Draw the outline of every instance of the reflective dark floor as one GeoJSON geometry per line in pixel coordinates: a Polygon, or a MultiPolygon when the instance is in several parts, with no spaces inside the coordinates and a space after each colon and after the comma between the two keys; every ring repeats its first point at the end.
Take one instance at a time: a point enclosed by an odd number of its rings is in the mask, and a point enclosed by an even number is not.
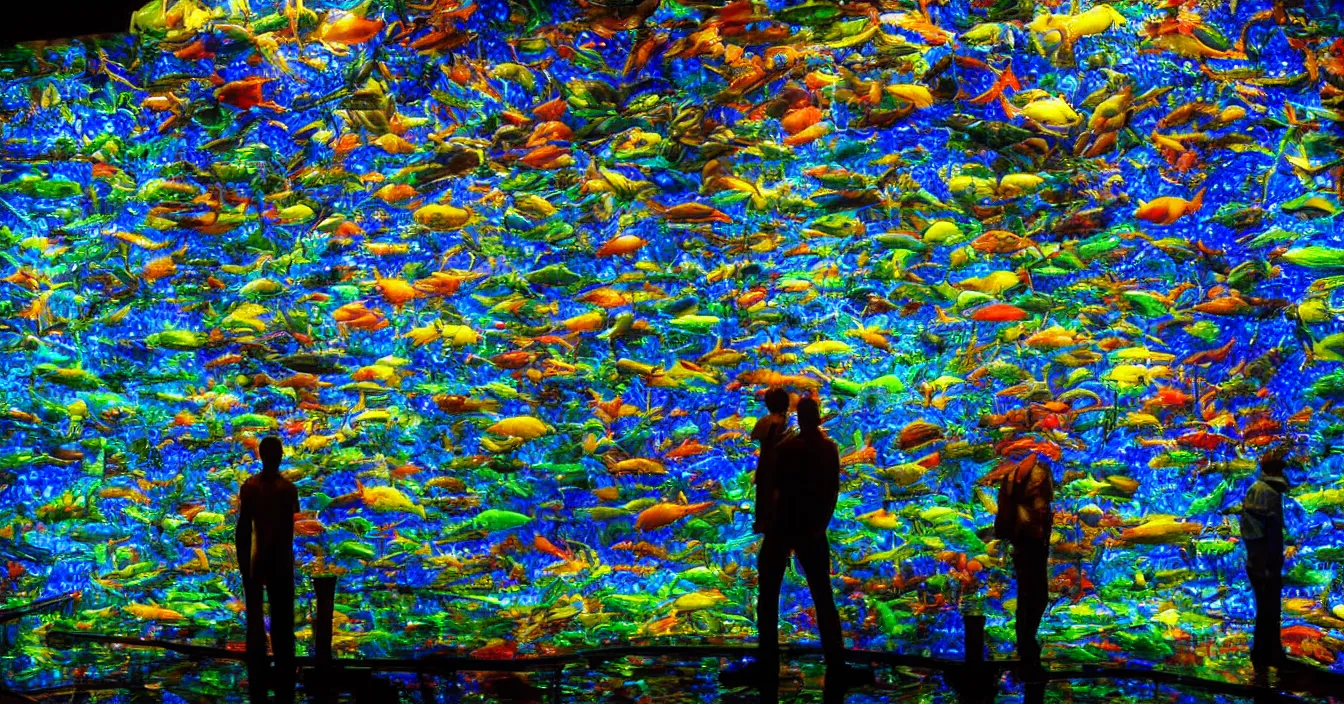
{"type": "MultiPolygon", "coordinates": [[[[575,665],[551,672],[479,672],[448,675],[415,675],[362,671],[348,672],[312,683],[336,684],[342,691],[331,701],[392,703],[484,702],[589,702],[609,704],[732,703],[775,701],[753,684],[724,682],[721,674],[747,662],[728,658],[648,657],[629,656],[592,666],[575,665]]],[[[1051,680],[1041,685],[1024,685],[1011,674],[984,677],[981,697],[958,691],[970,684],[965,676],[907,667],[875,667],[871,683],[845,689],[828,680],[820,660],[803,656],[782,663],[777,688],[778,702],[1053,702],[1113,704],[1124,702],[1172,704],[1176,703],[1290,701],[1324,702],[1341,701],[1326,695],[1240,695],[1212,692],[1199,687],[1112,678],[1051,680]]],[[[74,662],[89,655],[67,654],[65,663],[50,662],[52,680],[41,686],[15,687],[12,680],[6,684],[23,697],[42,702],[117,703],[246,702],[246,670],[240,663],[166,658],[142,648],[107,648],[96,656],[103,662],[117,658],[123,666],[91,678],[74,662]]],[[[312,693],[300,691],[297,702],[323,701],[312,693]]]]}
{"type": "MultiPolygon", "coordinates": [[[[1127,651],[1107,651],[1111,658],[1090,657],[1088,651],[1047,641],[1048,672],[1044,684],[1024,685],[1014,674],[996,669],[1011,652],[1000,639],[988,649],[996,660],[975,676],[959,671],[961,654],[914,647],[902,654],[852,651],[848,657],[882,663],[868,667],[862,684],[843,686],[827,675],[816,646],[789,644],[775,682],[763,687],[760,680],[739,676],[755,649],[742,642],[630,643],[620,648],[554,653],[492,665],[504,671],[454,671],[452,667],[479,667],[482,662],[451,648],[395,654],[379,661],[342,654],[336,668],[320,675],[307,668],[296,701],[306,704],[346,702],[408,703],[465,702],[602,702],[648,704],[679,702],[946,702],[1037,701],[1118,704],[1122,702],[1344,702],[1344,678],[1311,661],[1294,657],[1284,671],[1273,670],[1268,678],[1255,678],[1243,649],[1220,649],[1198,642],[1156,664],[1127,651]]],[[[31,616],[0,617],[0,702],[248,702],[248,674],[238,657],[242,644],[222,639],[212,644],[173,639],[148,642],[132,636],[60,629],[31,616]]]]}

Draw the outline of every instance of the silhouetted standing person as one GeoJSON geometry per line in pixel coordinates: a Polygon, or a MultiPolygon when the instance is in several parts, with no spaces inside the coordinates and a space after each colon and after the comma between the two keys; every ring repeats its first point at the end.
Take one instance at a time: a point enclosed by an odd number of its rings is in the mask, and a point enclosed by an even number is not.
{"type": "Polygon", "coordinates": [[[777,498],[776,474],[777,470],[777,445],[792,436],[788,423],[789,393],[779,388],[771,388],[764,394],[764,402],[769,413],[758,421],[752,431],[752,438],[760,443],[760,447],[754,479],[756,486],[756,504],[753,532],[765,533],[774,518],[773,514],[777,498]]]}
{"type": "Polygon", "coordinates": [[[1260,475],[1248,490],[1243,502],[1240,517],[1240,533],[1247,552],[1246,571],[1253,590],[1256,613],[1251,658],[1254,668],[1259,670],[1284,664],[1286,659],[1281,642],[1281,599],[1285,525],[1283,496],[1289,487],[1284,475],[1285,461],[1276,455],[1266,455],[1260,460],[1260,475]]]}
{"type": "Polygon", "coordinates": [[[1041,669],[1041,646],[1036,636],[1048,603],[1048,572],[1049,544],[1053,522],[1053,480],[1050,470],[1038,456],[1031,455],[1005,476],[1000,485],[995,529],[996,537],[1011,544],[1013,551],[1013,568],[1018,591],[1015,624],[1019,659],[1025,672],[1036,675],[1041,669]]]}
{"type": "Polygon", "coordinates": [[[806,578],[813,601],[828,671],[843,670],[844,647],[838,611],[834,601],[830,578],[831,559],[826,532],[838,499],[840,465],[838,447],[821,432],[819,405],[815,399],[808,397],[797,402],[797,417],[800,433],[777,446],[777,503],[774,522],[766,527],[758,561],[759,591],[757,609],[760,661],[766,665],[778,662],[778,616],[780,591],[789,555],[794,553],[806,578]]]}
{"type": "Polygon", "coordinates": [[[292,701],[294,693],[295,655],[294,632],[294,559],[293,550],[294,516],[299,510],[296,487],[278,472],[284,449],[278,437],[269,436],[260,441],[259,452],[263,467],[261,472],[245,481],[240,490],[235,542],[245,593],[247,653],[250,691],[254,702],[266,701],[266,631],[263,619],[263,603],[268,600],[270,608],[270,640],[276,663],[274,690],[279,701],[292,701]]]}

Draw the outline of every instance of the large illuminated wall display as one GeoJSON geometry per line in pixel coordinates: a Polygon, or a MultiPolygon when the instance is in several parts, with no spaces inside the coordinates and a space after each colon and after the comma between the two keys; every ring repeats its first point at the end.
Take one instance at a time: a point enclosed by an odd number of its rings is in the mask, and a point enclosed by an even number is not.
{"type": "MultiPolygon", "coordinates": [[[[983,611],[996,655],[1011,656],[1014,585],[991,531],[998,476],[1024,462],[1047,462],[1058,486],[1045,656],[1072,662],[1131,660],[1163,667],[1227,668],[1244,664],[1252,608],[1234,510],[1268,447],[1291,450],[1298,546],[1286,569],[1284,638],[1290,653],[1330,668],[1344,642],[1339,442],[1344,434],[1344,242],[1340,237],[1344,30],[1323,4],[1287,9],[1262,2],[806,2],[501,3],[157,0],[133,16],[129,35],[9,48],[0,59],[0,318],[3,484],[0,490],[0,593],[13,604],[78,590],[74,611],[43,616],[46,628],[213,643],[242,640],[232,503],[263,434],[281,436],[304,512],[297,526],[302,573],[340,573],[336,651],[376,655],[446,647],[485,656],[532,655],[618,643],[752,642],[757,536],[751,534],[753,427],[769,385],[818,395],[843,455],[842,496],[832,526],[837,597],[849,647],[958,654],[963,608],[983,611]]],[[[787,579],[784,638],[813,639],[810,598],[796,574],[787,579]]],[[[300,648],[311,642],[307,610],[300,607],[300,648]]]]}

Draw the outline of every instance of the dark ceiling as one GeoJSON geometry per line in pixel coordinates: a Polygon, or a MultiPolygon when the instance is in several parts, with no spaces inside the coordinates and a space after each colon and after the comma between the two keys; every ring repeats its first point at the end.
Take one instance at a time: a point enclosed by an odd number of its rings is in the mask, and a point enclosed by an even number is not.
{"type": "Polygon", "coordinates": [[[131,13],[145,4],[149,0],[4,0],[4,14],[0,18],[0,44],[10,44],[22,41],[65,38],[90,34],[123,32],[128,31],[131,13]]]}

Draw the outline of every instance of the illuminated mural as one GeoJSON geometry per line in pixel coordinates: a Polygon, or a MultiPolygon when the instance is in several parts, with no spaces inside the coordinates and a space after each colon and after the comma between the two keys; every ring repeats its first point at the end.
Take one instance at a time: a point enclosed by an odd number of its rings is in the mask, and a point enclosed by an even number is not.
{"type": "MultiPolygon", "coordinates": [[[[342,574],[335,648],[369,655],[448,647],[483,656],[523,656],[621,642],[753,642],[752,428],[768,385],[819,395],[844,459],[842,495],[832,528],[838,598],[851,647],[958,652],[961,607],[984,610],[996,652],[1010,655],[1013,585],[991,533],[996,477],[1023,462],[1048,461],[1059,486],[1045,655],[1071,663],[1128,659],[1169,667],[1241,667],[1252,609],[1233,512],[1264,448],[1286,443],[1305,463],[1290,474],[1303,512],[1286,578],[1284,638],[1292,654],[1331,668],[1344,641],[1340,464],[1332,452],[1344,430],[1344,330],[1336,303],[1344,274],[1339,228],[1344,30],[1323,2],[1293,9],[1261,2],[826,2],[456,3],[155,0],[134,16],[128,36],[11,48],[0,55],[0,188],[3,487],[0,492],[0,591],[10,603],[79,590],[74,612],[44,616],[46,628],[214,643],[241,641],[232,503],[262,434],[279,434],[301,499],[301,570],[342,574]]],[[[785,638],[812,639],[810,601],[795,574],[786,584],[785,638]]]]}

